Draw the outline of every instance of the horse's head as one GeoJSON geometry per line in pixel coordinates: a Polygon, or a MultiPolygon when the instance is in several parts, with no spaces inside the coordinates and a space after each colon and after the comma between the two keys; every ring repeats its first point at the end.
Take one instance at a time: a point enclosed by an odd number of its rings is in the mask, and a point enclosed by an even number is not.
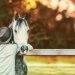
{"type": "MultiPolygon", "coordinates": [[[[27,44],[28,43],[28,39],[29,27],[27,22],[24,16],[24,18],[23,18],[17,15],[16,15],[11,24],[13,32],[13,34],[14,42],[18,44],[27,44]]],[[[10,27],[10,26],[9,25],[9,27],[10,27]]]]}
{"type": "Polygon", "coordinates": [[[29,44],[28,43],[28,39],[29,27],[27,22],[26,19],[19,16],[15,16],[15,17],[12,22],[9,26],[10,29],[11,27],[13,34],[13,41],[17,44],[19,44],[17,45],[21,47],[22,45],[22,49],[26,49],[26,45],[29,51],[30,50],[34,48],[29,44]]]}

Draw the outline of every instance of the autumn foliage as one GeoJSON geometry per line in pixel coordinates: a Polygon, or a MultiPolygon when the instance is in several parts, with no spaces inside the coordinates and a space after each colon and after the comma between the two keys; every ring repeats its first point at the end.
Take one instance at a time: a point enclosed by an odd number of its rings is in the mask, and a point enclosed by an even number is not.
{"type": "Polygon", "coordinates": [[[11,23],[13,15],[14,17],[16,12],[17,12],[21,14],[22,16],[26,14],[26,18],[29,24],[30,30],[29,41],[33,46],[35,48],[75,48],[75,1],[73,0],[1,0],[0,3],[0,26],[7,26],[11,23]],[[62,4],[63,2],[63,6],[62,4]]]}

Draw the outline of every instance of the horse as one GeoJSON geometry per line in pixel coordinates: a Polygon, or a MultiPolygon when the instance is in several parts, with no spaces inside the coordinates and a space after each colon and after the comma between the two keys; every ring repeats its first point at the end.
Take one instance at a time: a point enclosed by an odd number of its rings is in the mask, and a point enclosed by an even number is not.
{"type": "MultiPolygon", "coordinates": [[[[28,43],[29,27],[27,21],[25,18],[24,16],[24,18],[19,16],[18,13],[13,19],[13,20],[9,26],[10,30],[11,30],[13,35],[12,34],[12,38],[10,42],[11,43],[17,43],[19,46],[20,48],[21,46],[26,49],[26,53],[28,49],[28,48],[33,49],[33,47],[29,44],[28,43]],[[25,46],[22,45],[27,45],[25,46]]],[[[15,65],[16,75],[27,75],[27,73],[28,69],[25,61],[24,62],[24,58],[23,55],[21,55],[17,54],[16,57],[15,62],[16,60],[15,65]]]]}

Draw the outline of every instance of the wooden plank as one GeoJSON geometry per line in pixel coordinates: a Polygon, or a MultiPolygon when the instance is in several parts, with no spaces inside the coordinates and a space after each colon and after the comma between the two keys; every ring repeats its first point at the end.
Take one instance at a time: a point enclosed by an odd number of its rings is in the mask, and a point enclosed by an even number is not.
{"type": "Polygon", "coordinates": [[[36,49],[32,50],[29,50],[27,54],[28,55],[75,55],[75,49],[36,49]]]}

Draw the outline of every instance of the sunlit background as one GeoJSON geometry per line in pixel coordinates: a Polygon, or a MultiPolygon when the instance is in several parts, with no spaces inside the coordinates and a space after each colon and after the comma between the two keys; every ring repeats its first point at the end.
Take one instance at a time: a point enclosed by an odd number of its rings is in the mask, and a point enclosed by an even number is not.
{"type": "MultiPolygon", "coordinates": [[[[75,0],[0,0],[0,27],[4,26],[8,26],[11,22],[14,15],[15,16],[17,12],[22,16],[26,15],[26,18],[29,24],[30,30],[29,43],[33,45],[34,48],[38,48],[40,49],[44,48],[46,49],[51,48],[49,49],[60,48],[70,48],[74,49],[75,47],[75,0]]],[[[28,67],[28,75],[75,75],[75,56],[26,56],[27,63],[28,67]]]]}
{"type": "Polygon", "coordinates": [[[26,15],[26,18],[29,24],[30,28],[30,32],[29,41],[34,47],[35,48],[47,48],[45,49],[50,48],[75,48],[75,41],[74,43],[75,39],[75,0],[1,0],[0,3],[0,26],[8,26],[11,22],[14,15],[15,17],[16,13],[18,13],[22,16],[26,15]]]}

